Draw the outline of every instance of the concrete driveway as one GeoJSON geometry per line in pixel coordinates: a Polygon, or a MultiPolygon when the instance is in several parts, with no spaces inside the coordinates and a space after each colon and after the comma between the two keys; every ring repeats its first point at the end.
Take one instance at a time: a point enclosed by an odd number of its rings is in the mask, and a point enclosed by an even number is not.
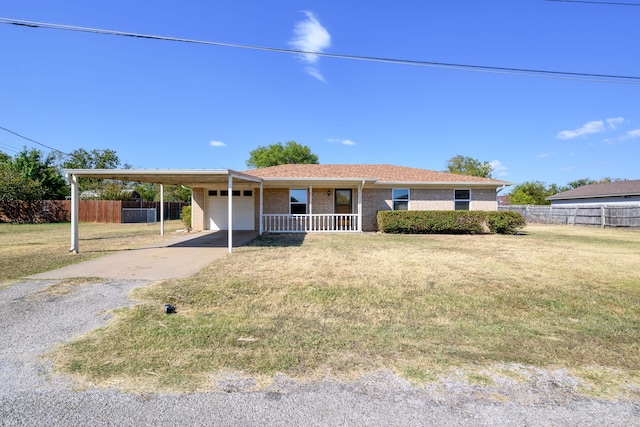
{"type": "MultiPolygon", "coordinates": [[[[34,279],[55,279],[85,277],[96,277],[110,279],[156,280],[189,277],[203,268],[212,261],[228,255],[227,238],[227,231],[203,232],[178,237],[152,246],[131,250],[127,250],[43,273],[38,274],[28,277],[34,279]]],[[[234,247],[242,246],[259,235],[257,231],[234,231],[233,236],[234,247]]]]}

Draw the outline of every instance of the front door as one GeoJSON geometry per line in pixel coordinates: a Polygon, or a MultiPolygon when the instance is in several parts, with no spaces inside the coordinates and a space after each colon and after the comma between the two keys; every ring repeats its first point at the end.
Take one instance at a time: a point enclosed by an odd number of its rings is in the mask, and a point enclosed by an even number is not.
{"type": "Polygon", "coordinates": [[[334,211],[336,215],[336,229],[341,230],[349,230],[351,227],[351,217],[346,215],[352,213],[352,189],[335,189],[335,209],[334,211]]]}
{"type": "Polygon", "coordinates": [[[352,189],[335,189],[335,214],[352,214],[352,189]]]}

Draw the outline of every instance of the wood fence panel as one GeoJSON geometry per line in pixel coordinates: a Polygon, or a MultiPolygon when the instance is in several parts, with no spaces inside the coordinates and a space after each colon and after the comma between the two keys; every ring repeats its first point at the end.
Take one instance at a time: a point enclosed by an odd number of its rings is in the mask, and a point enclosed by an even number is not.
{"type": "Polygon", "coordinates": [[[78,220],[82,222],[109,223],[122,223],[122,204],[120,201],[100,200],[79,200],[78,211],[78,220]]]}
{"type": "Polygon", "coordinates": [[[575,225],[596,226],[603,227],[607,226],[614,227],[627,227],[640,228],[640,206],[584,206],[558,207],[535,205],[509,205],[507,206],[499,206],[498,210],[505,211],[519,212],[524,217],[526,222],[533,223],[575,225]]]}

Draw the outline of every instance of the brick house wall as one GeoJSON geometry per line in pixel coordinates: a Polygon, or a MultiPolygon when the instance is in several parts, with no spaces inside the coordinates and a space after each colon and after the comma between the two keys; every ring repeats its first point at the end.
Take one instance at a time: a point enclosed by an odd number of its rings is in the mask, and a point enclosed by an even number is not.
{"type": "Polygon", "coordinates": [[[193,187],[192,206],[192,230],[197,231],[201,231],[205,229],[205,213],[206,199],[205,195],[207,194],[205,188],[197,188],[193,187]]]}
{"type": "MultiPolygon", "coordinates": [[[[377,212],[381,210],[392,210],[392,188],[370,188],[365,186],[362,190],[363,211],[362,216],[362,231],[377,231],[377,212]]],[[[454,210],[454,189],[432,189],[410,188],[410,210],[454,210]]],[[[289,188],[264,188],[263,193],[264,203],[263,214],[289,214],[290,210],[289,188]]],[[[307,201],[312,203],[313,214],[334,214],[335,188],[314,188],[312,192],[312,198],[307,201]],[[329,190],[332,195],[326,195],[329,190]]],[[[206,219],[206,200],[207,188],[193,188],[192,229],[200,231],[207,228],[206,219]]],[[[471,192],[471,210],[478,210],[493,211],[497,210],[496,193],[494,188],[482,189],[473,188],[471,192]]],[[[259,188],[254,188],[254,201],[255,229],[259,231],[260,217],[260,205],[259,188]]],[[[358,188],[352,188],[352,212],[357,214],[358,204],[358,188]]],[[[341,190],[349,187],[340,187],[341,190]]],[[[398,186],[393,188],[402,188],[398,186]]]]}

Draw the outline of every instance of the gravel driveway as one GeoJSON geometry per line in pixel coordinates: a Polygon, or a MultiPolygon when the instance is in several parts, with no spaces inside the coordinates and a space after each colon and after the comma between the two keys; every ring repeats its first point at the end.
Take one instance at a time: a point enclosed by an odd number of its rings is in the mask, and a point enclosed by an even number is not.
{"type": "Polygon", "coordinates": [[[23,281],[0,291],[0,335],[2,342],[0,353],[0,426],[7,426],[262,426],[537,426],[623,426],[640,425],[640,402],[587,399],[572,392],[576,382],[561,371],[527,370],[532,380],[524,385],[504,380],[492,388],[472,385],[454,377],[428,387],[413,387],[388,372],[378,372],[352,382],[321,381],[305,385],[296,383],[283,376],[277,378],[268,390],[257,392],[242,391],[249,385],[245,381],[228,378],[219,383],[226,392],[199,393],[183,395],[161,394],[135,395],[100,389],[77,391],[68,380],[50,374],[48,362],[39,356],[51,349],[56,343],[66,341],[101,325],[109,318],[107,310],[132,304],[125,296],[129,290],[144,285],[147,281],[115,280],[80,286],[71,294],[53,295],[37,292],[57,281],[23,281]]]}

